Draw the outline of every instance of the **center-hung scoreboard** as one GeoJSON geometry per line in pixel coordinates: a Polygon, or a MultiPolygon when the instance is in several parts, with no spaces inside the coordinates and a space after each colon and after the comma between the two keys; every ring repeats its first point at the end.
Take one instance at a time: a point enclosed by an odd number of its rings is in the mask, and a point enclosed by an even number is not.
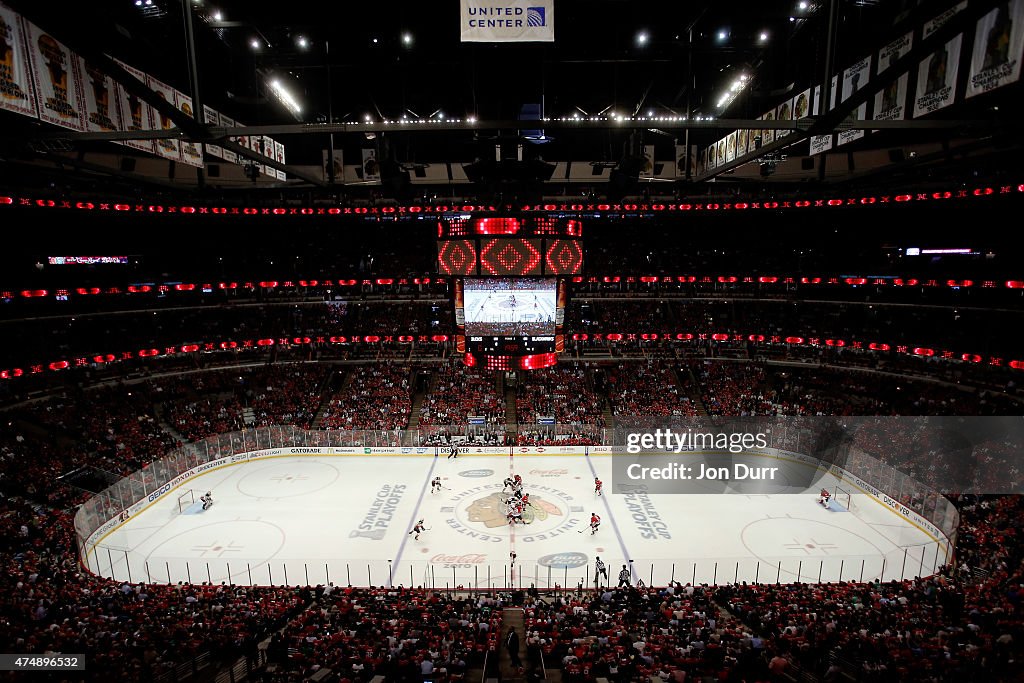
{"type": "Polygon", "coordinates": [[[451,277],[456,326],[456,344],[467,365],[499,370],[527,370],[553,366],[564,349],[564,314],[568,296],[568,277],[581,274],[583,263],[582,224],[576,219],[546,217],[479,217],[469,214],[442,218],[438,226],[438,272],[451,277]]]}

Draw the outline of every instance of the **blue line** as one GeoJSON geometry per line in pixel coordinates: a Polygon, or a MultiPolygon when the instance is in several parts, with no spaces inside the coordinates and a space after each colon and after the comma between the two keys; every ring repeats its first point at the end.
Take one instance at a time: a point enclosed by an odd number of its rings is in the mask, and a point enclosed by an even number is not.
{"type": "MultiPolygon", "coordinates": [[[[623,557],[626,561],[631,573],[631,578],[634,574],[633,562],[630,562],[630,557],[622,536],[619,530],[614,518],[611,513],[610,507],[605,497],[602,492],[601,497],[613,529],[618,540],[623,557]]],[[[597,479],[597,475],[589,455],[587,452],[585,458],[592,475],[597,479]]]]}
{"type": "MultiPolygon", "coordinates": [[[[419,509],[428,486],[439,456],[435,453],[434,458],[412,515],[408,526],[411,529],[417,519],[419,513],[419,509]]],[[[403,536],[393,564],[393,570],[392,574],[398,570],[405,545],[409,537],[409,533],[403,531],[403,536]]],[[[391,578],[389,578],[389,587],[393,587],[391,578]]],[[[414,588],[414,585],[409,587],[414,588]]]]}

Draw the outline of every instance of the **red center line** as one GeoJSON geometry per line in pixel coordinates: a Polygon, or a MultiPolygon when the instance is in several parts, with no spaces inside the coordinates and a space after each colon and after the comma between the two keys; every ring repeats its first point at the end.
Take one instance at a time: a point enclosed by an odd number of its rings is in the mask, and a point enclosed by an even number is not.
{"type": "MultiPolygon", "coordinates": [[[[509,524],[510,556],[510,561],[512,556],[511,553],[515,553],[515,528],[516,524],[514,523],[509,524]]],[[[513,589],[515,586],[515,562],[510,562],[511,566],[510,577],[513,589]]],[[[514,478],[514,455],[510,450],[510,476],[514,478]]]]}

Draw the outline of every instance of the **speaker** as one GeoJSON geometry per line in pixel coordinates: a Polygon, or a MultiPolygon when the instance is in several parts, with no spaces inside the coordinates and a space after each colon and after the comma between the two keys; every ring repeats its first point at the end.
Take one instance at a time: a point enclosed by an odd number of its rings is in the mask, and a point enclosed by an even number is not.
{"type": "Polygon", "coordinates": [[[120,161],[120,170],[123,172],[134,172],[136,167],[136,159],[133,157],[122,157],[120,161]]]}

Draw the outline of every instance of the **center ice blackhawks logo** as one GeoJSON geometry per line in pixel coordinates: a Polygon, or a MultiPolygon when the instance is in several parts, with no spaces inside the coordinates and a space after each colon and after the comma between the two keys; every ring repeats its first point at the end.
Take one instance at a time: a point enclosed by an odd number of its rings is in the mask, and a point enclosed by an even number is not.
{"type": "Polygon", "coordinates": [[[562,491],[546,485],[535,485],[528,487],[530,504],[524,507],[522,517],[523,524],[508,525],[506,497],[498,485],[490,484],[470,488],[451,497],[452,507],[442,507],[442,512],[449,513],[445,524],[452,530],[466,538],[480,541],[498,543],[506,542],[513,529],[517,540],[527,543],[549,539],[577,529],[582,523],[583,508],[576,504],[572,496],[562,491]]]}
{"type": "MultiPolygon", "coordinates": [[[[470,522],[476,522],[484,524],[487,528],[491,528],[508,525],[505,501],[507,497],[499,493],[491,493],[472,502],[467,509],[467,517],[470,522]]],[[[530,504],[525,506],[522,514],[523,522],[527,524],[531,524],[536,521],[545,521],[550,516],[564,516],[563,511],[556,505],[537,495],[530,495],[530,504]]]]}

